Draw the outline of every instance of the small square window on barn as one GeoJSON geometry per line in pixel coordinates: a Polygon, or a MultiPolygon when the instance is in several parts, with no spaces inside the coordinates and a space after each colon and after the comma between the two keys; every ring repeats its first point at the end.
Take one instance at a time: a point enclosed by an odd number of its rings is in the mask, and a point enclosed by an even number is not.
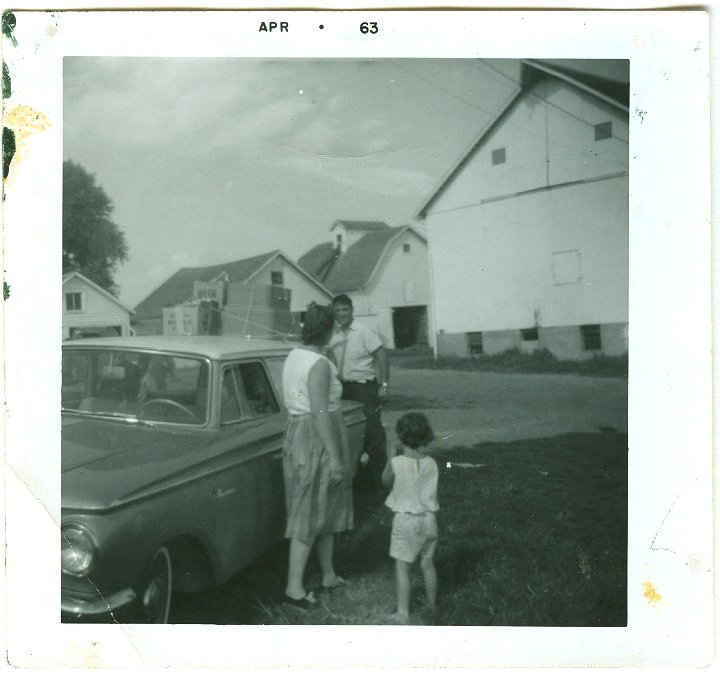
{"type": "Polygon", "coordinates": [[[496,149],[492,151],[492,165],[497,165],[502,164],[506,162],[506,150],[503,146],[503,148],[496,149]]]}
{"type": "Polygon", "coordinates": [[[521,336],[522,341],[536,341],[539,339],[538,334],[538,327],[531,327],[533,328],[522,329],[520,330],[521,336]]]}
{"type": "Polygon", "coordinates": [[[410,253],[411,249],[410,243],[404,243],[402,247],[403,253],[410,253]]]}
{"type": "Polygon", "coordinates": [[[594,125],[595,137],[595,141],[600,141],[610,139],[612,136],[612,122],[609,121],[594,125]]]}
{"type": "Polygon", "coordinates": [[[283,286],[283,271],[271,271],[271,284],[278,286],[283,286]]]}
{"type": "Polygon", "coordinates": [[[582,343],[582,347],[584,351],[601,350],[601,332],[600,325],[582,325],[580,327],[582,343]]]}
{"type": "Polygon", "coordinates": [[[470,355],[478,355],[483,354],[483,347],[482,332],[469,332],[465,335],[467,335],[468,350],[470,355]]]}

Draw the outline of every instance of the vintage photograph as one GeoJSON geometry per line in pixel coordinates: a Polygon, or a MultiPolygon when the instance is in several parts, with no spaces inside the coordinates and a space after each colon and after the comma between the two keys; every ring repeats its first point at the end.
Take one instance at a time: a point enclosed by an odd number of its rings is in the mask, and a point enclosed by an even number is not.
{"type": "Polygon", "coordinates": [[[629,60],[144,58],[67,56],[63,63],[62,324],[62,621],[221,624],[388,624],[587,627],[627,625],[627,472],[629,60]]]}
{"type": "Polygon", "coordinates": [[[3,376],[5,644],[7,663],[19,668],[341,668],[345,670],[528,667],[614,668],[706,666],[713,661],[714,631],[709,20],[706,11],[407,11],[367,7],[359,10],[137,11],[15,11],[3,13],[3,376]]]}

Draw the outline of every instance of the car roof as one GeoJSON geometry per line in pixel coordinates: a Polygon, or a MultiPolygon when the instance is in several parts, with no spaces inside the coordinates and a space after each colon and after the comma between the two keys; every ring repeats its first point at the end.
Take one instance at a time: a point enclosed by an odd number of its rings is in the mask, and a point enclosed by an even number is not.
{"type": "Polygon", "coordinates": [[[240,336],[194,336],[155,335],[151,336],[140,336],[93,338],[70,340],[63,343],[63,349],[93,347],[178,352],[216,359],[223,359],[246,355],[271,354],[284,355],[297,344],[289,341],[251,338],[240,336]]]}

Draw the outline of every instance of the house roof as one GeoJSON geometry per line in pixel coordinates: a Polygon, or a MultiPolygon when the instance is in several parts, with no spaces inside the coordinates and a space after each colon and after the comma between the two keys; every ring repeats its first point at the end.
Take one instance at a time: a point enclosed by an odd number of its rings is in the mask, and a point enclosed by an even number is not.
{"type": "Polygon", "coordinates": [[[331,232],[338,224],[344,226],[347,230],[356,231],[363,231],[367,232],[383,230],[387,230],[389,227],[386,223],[375,221],[362,221],[338,220],[330,228],[331,232]]]}
{"type": "Polygon", "coordinates": [[[190,299],[193,293],[193,282],[198,281],[211,282],[225,274],[230,282],[248,282],[277,257],[281,257],[290,265],[326,294],[331,295],[330,291],[320,282],[281,251],[277,250],[268,253],[245,259],[210,266],[181,268],[136,306],[136,315],[138,320],[161,316],[163,308],[178,305],[190,299]]]}
{"type": "Polygon", "coordinates": [[[483,144],[489,134],[527,92],[532,85],[540,78],[549,76],[561,80],[590,93],[625,112],[628,112],[629,98],[629,83],[619,82],[577,70],[525,59],[522,63],[521,81],[506,102],[484,128],[461,157],[443,178],[437,187],[418,209],[416,218],[422,219],[432,205],[442,194],[454,178],[483,144]]]}
{"type": "Polygon", "coordinates": [[[109,292],[98,285],[84,275],[77,271],[73,271],[63,275],[62,280],[63,287],[69,280],[75,278],[79,279],[95,290],[97,292],[116,304],[126,311],[130,314],[135,314],[134,310],[125,304],[109,292]]]}
{"type": "Polygon", "coordinates": [[[383,256],[396,238],[406,231],[412,232],[425,242],[425,238],[410,226],[402,226],[391,228],[387,226],[385,228],[368,232],[341,254],[337,255],[332,243],[324,243],[316,246],[299,259],[299,264],[312,274],[318,274],[318,277],[328,289],[334,293],[356,291],[368,285],[379,265],[383,256]],[[319,269],[319,274],[313,271],[319,269]]]}

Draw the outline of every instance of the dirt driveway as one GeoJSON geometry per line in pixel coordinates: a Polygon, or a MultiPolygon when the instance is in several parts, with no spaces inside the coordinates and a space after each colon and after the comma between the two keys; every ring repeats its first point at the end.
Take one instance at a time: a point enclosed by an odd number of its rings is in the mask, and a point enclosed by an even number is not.
{"type": "Polygon", "coordinates": [[[406,410],[421,410],[427,414],[436,432],[438,445],[444,448],[490,441],[505,441],[537,437],[546,437],[571,432],[598,432],[602,428],[611,428],[627,434],[627,378],[603,378],[549,374],[517,374],[409,369],[394,368],[391,374],[391,402],[384,408],[383,419],[389,438],[394,439],[394,423],[406,410]]]}

